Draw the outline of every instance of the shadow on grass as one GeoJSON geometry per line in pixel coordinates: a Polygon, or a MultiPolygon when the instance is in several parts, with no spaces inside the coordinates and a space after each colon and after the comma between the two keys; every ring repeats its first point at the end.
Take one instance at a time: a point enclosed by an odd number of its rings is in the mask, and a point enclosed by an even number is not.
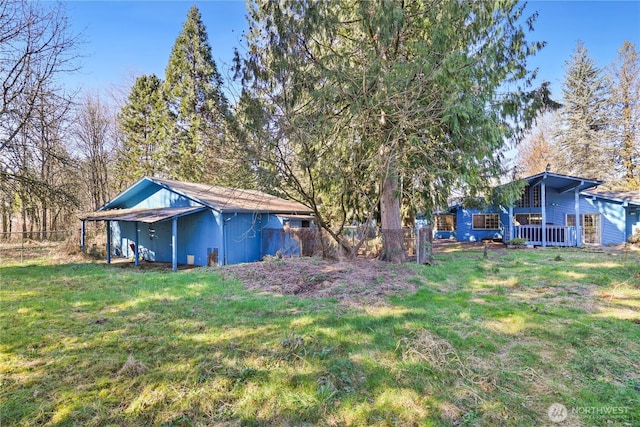
{"type": "MultiPolygon", "coordinates": [[[[9,359],[3,363],[2,424],[66,424],[189,425],[238,422],[244,425],[349,424],[535,425],[547,422],[545,412],[548,405],[559,400],[575,406],[633,405],[640,374],[632,361],[640,358],[638,326],[611,317],[597,318],[593,312],[572,307],[570,301],[590,295],[571,295],[551,306],[542,296],[562,291],[549,272],[535,270],[546,285],[519,283],[513,287],[493,286],[507,269],[518,274],[547,265],[545,260],[512,254],[510,269],[464,259],[458,265],[446,259],[436,268],[419,267],[425,282],[416,294],[392,298],[377,306],[346,307],[329,300],[253,295],[234,282],[224,281],[215,274],[193,271],[176,273],[119,271],[109,267],[81,264],[3,268],[2,275],[9,280],[3,290],[2,328],[9,332],[0,346],[9,359]],[[130,356],[144,368],[123,374],[123,366],[130,356]],[[530,293],[535,299],[523,300],[519,294],[530,293]]],[[[612,286],[630,271],[606,266],[609,278],[597,287],[612,286]]],[[[593,275],[575,281],[593,284],[593,275]]],[[[624,422],[636,420],[637,409],[624,422]]]]}

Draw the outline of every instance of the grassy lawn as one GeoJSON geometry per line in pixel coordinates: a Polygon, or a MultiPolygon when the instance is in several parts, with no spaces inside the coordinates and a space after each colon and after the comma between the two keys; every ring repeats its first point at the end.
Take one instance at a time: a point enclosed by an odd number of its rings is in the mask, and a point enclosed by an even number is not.
{"type": "Polygon", "coordinates": [[[24,263],[0,260],[0,426],[38,425],[127,426],[162,425],[442,425],[446,426],[551,425],[547,409],[556,402],[566,407],[566,419],[558,425],[640,425],[640,253],[616,254],[578,250],[515,250],[491,252],[485,260],[481,249],[456,248],[436,255],[434,267],[404,265],[415,273],[410,279],[418,291],[384,298],[375,303],[251,292],[218,270],[202,268],[176,272],[137,270],[87,261],[59,264],[43,258],[24,263]]]}

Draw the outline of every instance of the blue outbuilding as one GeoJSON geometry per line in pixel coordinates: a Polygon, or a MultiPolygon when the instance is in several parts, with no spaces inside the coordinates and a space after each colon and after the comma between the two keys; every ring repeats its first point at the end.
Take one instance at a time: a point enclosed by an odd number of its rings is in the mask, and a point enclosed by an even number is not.
{"type": "Polygon", "coordinates": [[[547,172],[524,178],[525,187],[522,197],[508,206],[492,206],[481,209],[458,205],[450,207],[447,212],[434,216],[434,237],[439,238],[451,238],[460,241],[501,240],[506,242],[514,238],[523,239],[528,245],[549,246],[614,245],[624,243],[632,234],[640,234],[640,191],[615,192],[598,190],[601,181],[547,172]]]}
{"type": "Polygon", "coordinates": [[[175,270],[178,264],[209,265],[222,265],[257,261],[268,255],[274,255],[278,252],[290,255],[301,255],[302,247],[287,233],[281,233],[284,228],[309,227],[313,225],[312,210],[300,203],[287,200],[258,191],[231,188],[156,178],[144,177],[93,213],[82,218],[83,242],[86,221],[104,221],[107,225],[107,263],[114,256],[133,258],[137,264],[140,259],[161,262],[170,262],[175,270]]]}

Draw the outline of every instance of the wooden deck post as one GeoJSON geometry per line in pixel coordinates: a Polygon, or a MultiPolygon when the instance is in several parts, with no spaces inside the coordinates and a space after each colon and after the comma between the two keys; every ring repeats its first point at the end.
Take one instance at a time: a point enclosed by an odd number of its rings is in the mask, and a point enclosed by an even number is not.
{"type": "Polygon", "coordinates": [[[135,261],[134,262],[136,266],[139,266],[139,229],[138,231],[139,222],[135,220],[134,224],[135,230],[134,245],[135,243],[134,250],[134,257],[135,261]]]}
{"type": "Polygon", "coordinates": [[[576,186],[574,190],[574,202],[575,218],[576,240],[576,246],[578,247],[582,246],[582,233],[580,225],[580,218],[579,195],[579,190],[580,186],[576,186]]]}
{"type": "Polygon", "coordinates": [[[106,254],[106,260],[107,264],[111,264],[111,234],[112,236],[111,229],[111,221],[106,220],[106,225],[107,229],[106,254]]]}
{"type": "Polygon", "coordinates": [[[542,215],[541,222],[542,220],[541,229],[542,234],[541,239],[542,247],[547,247],[547,237],[546,230],[547,232],[546,223],[546,186],[544,178],[541,183],[541,206],[542,208],[541,213],[542,215]]]}
{"type": "Polygon", "coordinates": [[[508,223],[508,236],[506,236],[506,239],[504,239],[505,242],[510,240],[514,238],[513,233],[514,232],[513,225],[513,203],[511,200],[508,210],[508,216],[509,214],[508,223]]]}
{"type": "Polygon", "coordinates": [[[177,271],[177,216],[172,217],[172,269],[173,271],[177,271]]]}

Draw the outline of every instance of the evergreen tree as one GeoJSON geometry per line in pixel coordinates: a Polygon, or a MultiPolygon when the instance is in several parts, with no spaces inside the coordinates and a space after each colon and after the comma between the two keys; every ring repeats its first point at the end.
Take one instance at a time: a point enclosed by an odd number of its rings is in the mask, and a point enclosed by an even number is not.
{"type": "Polygon", "coordinates": [[[165,73],[163,89],[173,123],[172,132],[165,141],[163,151],[165,168],[169,177],[194,181],[215,181],[215,172],[222,172],[214,166],[218,162],[225,144],[225,136],[230,115],[227,99],[222,92],[223,80],[217,69],[208,40],[208,36],[199,11],[196,6],[192,6],[182,29],[173,47],[165,73]]]}
{"type": "MultiPolygon", "coordinates": [[[[261,152],[265,164],[280,180],[282,190],[313,208],[320,225],[346,248],[350,245],[341,238],[340,227],[353,220],[380,218],[383,236],[383,258],[395,262],[402,260],[401,200],[407,200],[413,211],[427,212],[444,203],[452,187],[460,186],[473,196],[489,188],[491,178],[501,173],[499,154],[505,139],[519,135],[519,126],[533,118],[532,111],[543,106],[548,94],[545,89],[529,91],[531,79],[525,61],[543,45],[525,41],[526,29],[517,25],[524,9],[515,2],[368,1],[273,2],[266,0],[251,2],[248,56],[243,64],[245,91],[251,95],[252,126],[258,140],[270,145],[261,152]],[[503,96],[501,90],[511,84],[518,89],[503,96]]],[[[530,28],[536,16],[524,21],[530,28]]]]}
{"type": "Polygon", "coordinates": [[[634,45],[626,40],[619,50],[619,57],[610,70],[612,84],[612,98],[611,121],[614,141],[616,149],[616,164],[623,175],[618,187],[622,189],[635,190],[640,189],[640,57],[634,45]]]}
{"type": "Polygon", "coordinates": [[[558,138],[560,151],[565,159],[565,164],[559,165],[563,173],[590,178],[609,180],[612,167],[612,161],[613,157],[610,142],[610,135],[608,131],[608,118],[609,92],[607,82],[601,69],[596,66],[595,62],[590,56],[585,46],[579,42],[571,59],[566,62],[567,67],[563,89],[564,104],[562,110],[562,126],[559,131],[558,138]]]}
{"type": "Polygon", "coordinates": [[[162,96],[160,79],[154,75],[144,75],[137,78],[128,97],[127,103],[123,106],[118,117],[118,123],[122,139],[116,166],[119,176],[127,185],[145,176],[163,175],[160,159],[161,153],[161,144],[167,134],[167,108],[162,96]]]}

